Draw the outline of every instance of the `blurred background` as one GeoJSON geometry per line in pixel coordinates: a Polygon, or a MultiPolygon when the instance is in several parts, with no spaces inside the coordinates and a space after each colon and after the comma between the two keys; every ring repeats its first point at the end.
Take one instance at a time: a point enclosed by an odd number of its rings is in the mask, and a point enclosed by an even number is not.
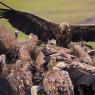
{"type": "MultiPolygon", "coordinates": [[[[13,8],[18,10],[27,12],[32,13],[41,17],[48,20],[59,23],[65,21],[69,22],[70,23],[79,23],[84,21],[88,18],[93,17],[95,14],[95,0],[0,0],[2,2],[13,8]]],[[[0,5],[0,7],[4,7],[2,6],[0,5]]]]}
{"type": "MultiPolygon", "coordinates": [[[[31,13],[39,16],[40,17],[53,22],[60,23],[64,21],[66,21],[72,24],[73,23],[95,23],[95,0],[0,0],[2,2],[15,9],[22,11],[31,13]]],[[[5,20],[3,19],[1,20],[0,18],[0,24],[1,24],[5,25],[8,29],[12,29],[11,25],[5,20]]],[[[4,6],[0,5],[0,8],[4,8],[4,6]]]]}

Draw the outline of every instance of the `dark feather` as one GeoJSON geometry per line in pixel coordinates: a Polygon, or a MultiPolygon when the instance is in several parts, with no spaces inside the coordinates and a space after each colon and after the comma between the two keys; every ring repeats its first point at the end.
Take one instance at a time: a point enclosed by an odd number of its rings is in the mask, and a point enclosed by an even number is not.
{"type": "Polygon", "coordinates": [[[0,8],[0,18],[4,18],[8,20],[11,25],[21,31],[28,35],[31,33],[32,33],[38,36],[39,40],[46,41],[49,39],[54,38],[54,30],[51,28],[53,28],[58,25],[54,23],[52,23],[41,18],[32,14],[26,13],[27,12],[22,12],[15,10],[11,8],[12,9],[4,9],[0,8]]]}
{"type": "Polygon", "coordinates": [[[95,24],[82,24],[80,25],[71,25],[70,28],[71,26],[72,36],[72,41],[76,41],[75,42],[83,40],[84,41],[88,41],[86,42],[91,41],[95,41],[95,24]]]}

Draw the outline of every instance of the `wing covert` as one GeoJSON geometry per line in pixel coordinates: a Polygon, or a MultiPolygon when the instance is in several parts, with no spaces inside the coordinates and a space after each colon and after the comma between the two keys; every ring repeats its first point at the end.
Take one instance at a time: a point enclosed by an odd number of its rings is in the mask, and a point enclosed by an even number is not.
{"type": "Polygon", "coordinates": [[[72,41],[81,41],[81,40],[89,42],[87,41],[95,41],[95,24],[81,24],[79,25],[71,25],[70,28],[71,26],[72,37],[72,41]]]}

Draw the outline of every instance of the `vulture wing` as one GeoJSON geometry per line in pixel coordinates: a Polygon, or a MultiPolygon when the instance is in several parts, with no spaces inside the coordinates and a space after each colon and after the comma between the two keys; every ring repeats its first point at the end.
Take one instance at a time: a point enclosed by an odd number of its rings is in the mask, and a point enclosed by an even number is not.
{"type": "Polygon", "coordinates": [[[95,24],[82,24],[78,25],[72,25],[70,26],[72,33],[72,41],[78,42],[79,41],[83,40],[84,41],[88,41],[86,42],[91,41],[95,41],[95,24]]]}
{"type": "Polygon", "coordinates": [[[53,38],[54,35],[52,34],[54,33],[53,30],[55,26],[56,28],[56,24],[45,20],[39,17],[32,14],[27,13],[25,12],[21,12],[13,9],[9,7],[1,2],[0,3],[2,4],[8,8],[9,9],[4,9],[0,8],[0,18],[4,18],[7,19],[10,24],[14,27],[28,35],[28,34],[32,33],[38,36],[39,40],[46,41],[44,40],[48,41],[46,40],[53,38]]]}

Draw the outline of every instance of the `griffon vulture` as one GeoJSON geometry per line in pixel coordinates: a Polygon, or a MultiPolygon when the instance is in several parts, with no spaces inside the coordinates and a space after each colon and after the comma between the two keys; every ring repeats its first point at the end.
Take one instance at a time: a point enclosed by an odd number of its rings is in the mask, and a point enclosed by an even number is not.
{"type": "Polygon", "coordinates": [[[31,33],[32,33],[38,36],[38,39],[45,42],[53,38],[54,39],[56,39],[57,44],[61,46],[66,46],[71,42],[69,41],[73,41],[77,42],[82,40],[85,41],[95,41],[95,25],[89,24],[91,25],[84,25],[86,24],[80,25],[71,25],[67,23],[56,24],[49,21],[43,19],[35,15],[29,13],[18,11],[14,9],[9,7],[3,3],[1,1],[0,4],[4,5],[4,6],[8,8],[0,8],[0,18],[4,18],[7,19],[10,24],[14,27],[28,35],[31,33]]]}

